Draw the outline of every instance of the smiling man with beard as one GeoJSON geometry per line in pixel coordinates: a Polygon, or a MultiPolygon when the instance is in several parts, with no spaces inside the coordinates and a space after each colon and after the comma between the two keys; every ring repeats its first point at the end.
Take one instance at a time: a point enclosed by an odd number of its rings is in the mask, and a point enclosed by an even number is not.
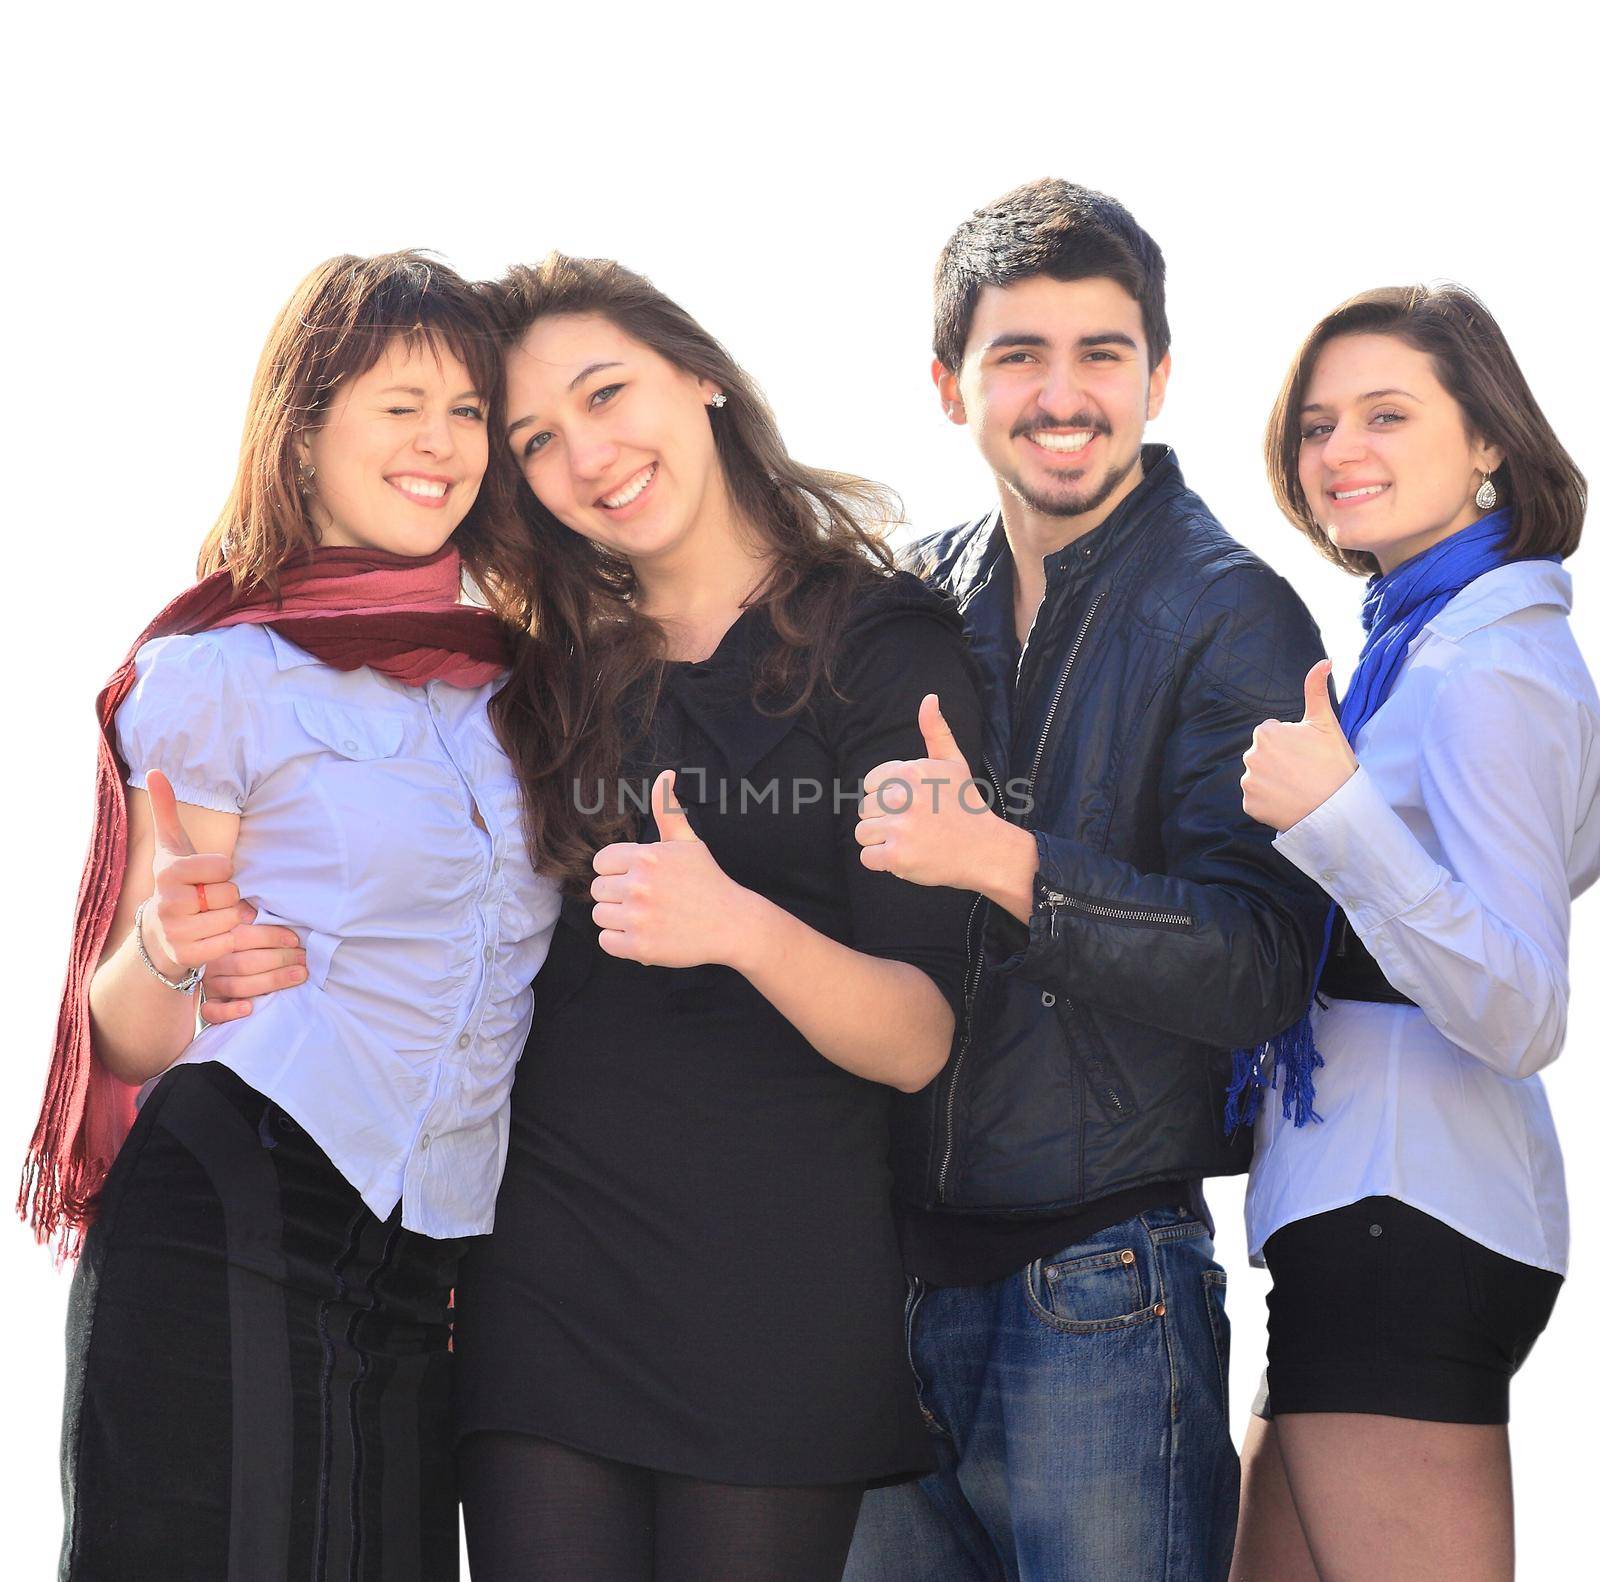
{"type": "Polygon", "coordinates": [[[848,1582],[1212,1580],[1229,1568],[1239,1471],[1227,1424],[1227,1321],[1201,1181],[1247,1168],[1250,1139],[1223,1130],[1231,1048],[1256,1045],[1294,1020],[1309,996],[1321,902],[1241,809],[1239,761],[1262,717],[1299,717],[1305,672],[1322,654],[1314,623],[1288,585],[1230,537],[1183,480],[1171,450],[1143,440],[1163,401],[1170,369],[1161,251],[1118,202],[1063,181],[1023,186],[962,223],[937,266],[934,377],[948,418],[971,429],[999,489],[999,510],[918,545],[914,564],[959,603],[985,683],[986,766],[967,765],[930,697],[920,711],[928,757],[874,770],[857,832],[863,863],[918,883],[979,892],[969,933],[968,1026],[942,1075],[905,1104],[896,1144],[911,1360],[943,1465],[932,1477],[868,1495],[848,1582]],[[1002,807],[954,790],[982,773],[1005,788],[1002,807]]]}

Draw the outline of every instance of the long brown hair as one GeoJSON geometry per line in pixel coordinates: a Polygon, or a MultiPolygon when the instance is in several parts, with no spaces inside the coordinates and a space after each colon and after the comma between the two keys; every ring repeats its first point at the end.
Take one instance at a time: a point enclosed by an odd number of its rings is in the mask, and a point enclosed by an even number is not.
{"type": "MultiPolygon", "coordinates": [[[[889,575],[894,562],[881,533],[901,516],[894,494],[861,478],[802,465],[789,454],[769,407],[755,382],[693,318],[646,279],[612,261],[552,254],[536,267],[516,266],[484,292],[495,303],[502,346],[516,345],[536,321],[554,315],[597,314],[683,371],[714,383],[727,397],[726,406],[708,411],[718,458],[736,509],[770,551],[771,572],[750,602],[768,613],[778,638],[754,684],[757,697],[782,714],[804,707],[817,685],[831,684],[830,667],[841,631],[867,578],[889,575]]],[[[663,628],[638,609],[632,564],[560,524],[524,484],[517,492],[518,507],[533,545],[538,573],[520,609],[502,609],[532,634],[491,711],[526,790],[530,840],[542,869],[576,887],[587,882],[595,850],[632,832],[634,813],[608,795],[598,813],[582,810],[576,787],[614,787],[622,765],[625,722],[648,718],[659,690],[665,646],[663,628]]]]}
{"type": "Polygon", "coordinates": [[[1506,548],[1511,559],[1571,554],[1578,547],[1586,506],[1586,481],[1544,417],[1500,327],[1483,303],[1463,285],[1448,283],[1372,289],[1353,297],[1321,319],[1297,352],[1269,419],[1265,442],[1266,463],[1276,502],[1288,518],[1328,558],[1351,573],[1369,575],[1382,569],[1369,552],[1339,549],[1316,519],[1300,485],[1301,409],[1316,360],[1330,340],[1352,334],[1389,335],[1430,356],[1439,381],[1457,403],[1474,438],[1500,448],[1505,460],[1492,476],[1499,504],[1512,510],[1506,548]]]}
{"type": "MultiPolygon", "coordinates": [[[[314,548],[319,539],[302,488],[297,443],[319,426],[338,389],[372,369],[393,341],[450,352],[465,366],[498,429],[504,377],[492,316],[474,285],[422,251],[405,250],[368,257],[341,255],[322,262],[301,281],[271,328],[252,383],[235,483],[221,515],[203,543],[197,568],[201,577],[227,567],[237,588],[275,584],[277,571],[291,555],[314,548]]],[[[467,572],[491,594],[505,581],[523,581],[529,557],[525,537],[510,508],[510,485],[502,468],[491,465],[476,500],[453,536],[467,572]]]]}

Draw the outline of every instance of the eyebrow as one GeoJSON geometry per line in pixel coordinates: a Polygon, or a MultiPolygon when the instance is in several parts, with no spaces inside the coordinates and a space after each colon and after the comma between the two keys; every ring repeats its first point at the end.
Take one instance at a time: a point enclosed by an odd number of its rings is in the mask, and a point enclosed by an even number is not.
{"type": "MultiPolygon", "coordinates": [[[[1402,389],[1396,387],[1369,391],[1356,398],[1359,401],[1366,401],[1388,396],[1398,395],[1420,403],[1420,398],[1402,389]]],[[[1324,412],[1332,409],[1320,403],[1308,403],[1301,408],[1301,414],[1313,412],[1324,412]]]]}
{"type": "MultiPolygon", "coordinates": [[[[406,387],[397,385],[384,388],[377,393],[381,395],[396,394],[402,394],[424,399],[429,392],[420,387],[406,387]]],[[[467,390],[458,394],[454,399],[460,399],[468,396],[482,400],[482,393],[475,390],[467,390]]]]}
{"type": "MultiPolygon", "coordinates": [[[[1020,347],[1048,347],[1051,343],[1048,337],[1036,333],[1012,332],[998,335],[985,344],[984,352],[1000,349],[1020,347]]],[[[1078,337],[1074,343],[1075,349],[1085,349],[1097,346],[1116,345],[1132,350],[1138,350],[1137,342],[1125,332],[1108,330],[1078,337]]]]}
{"type": "MultiPolygon", "coordinates": [[[[593,362],[579,371],[569,383],[567,388],[569,392],[575,391],[586,379],[598,372],[611,368],[623,366],[618,360],[593,362]]],[[[510,424],[506,430],[507,438],[536,420],[536,413],[523,417],[510,424]]]]}

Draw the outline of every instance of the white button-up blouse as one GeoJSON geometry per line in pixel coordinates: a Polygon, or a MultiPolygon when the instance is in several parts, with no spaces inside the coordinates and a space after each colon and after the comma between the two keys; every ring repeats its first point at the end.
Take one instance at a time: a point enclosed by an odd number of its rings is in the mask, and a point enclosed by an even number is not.
{"type": "Polygon", "coordinates": [[[1570,629],[1571,578],[1549,562],[1517,562],[1470,582],[1414,639],[1393,691],[1352,743],[1361,767],[1332,797],[1276,839],[1275,846],[1337,901],[1391,984],[1416,1005],[1330,1000],[1312,1012],[1316,1040],[1327,1064],[1316,1073],[1316,1107],[1324,1122],[1294,1128],[1269,1093],[1259,1120],[1246,1208],[1252,1257],[1281,1225],[1376,1195],[1394,1196],[1505,1256],[1562,1274],[1567,1267],[1568,1225],[1562,1158],[1539,1070],[1560,1054],[1567,1024],[1569,903],[1600,875],[1600,701],[1570,629]]]}
{"type": "Polygon", "coordinates": [[[544,958],[560,902],[556,887],[533,872],[524,838],[518,784],[486,714],[493,684],[467,690],[438,681],[413,688],[366,669],[343,673],[320,663],[267,626],[244,625],[214,632],[156,639],[138,651],[136,686],[116,714],[116,729],[132,785],[142,789],[151,767],[168,775],[179,801],[241,815],[234,880],[265,921],[293,927],[307,950],[309,978],[305,986],[260,998],[249,1017],[203,1030],[180,1058],[220,1060],[294,1117],[381,1219],[400,1205],[403,1226],[439,1238],[488,1232],[506,1153],[510,1084],[532,1017],[532,980],[544,958]]]}

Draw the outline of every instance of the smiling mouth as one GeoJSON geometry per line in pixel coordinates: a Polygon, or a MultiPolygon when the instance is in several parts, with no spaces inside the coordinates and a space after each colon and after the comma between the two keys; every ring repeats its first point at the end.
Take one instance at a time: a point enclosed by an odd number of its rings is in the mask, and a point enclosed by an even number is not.
{"type": "Polygon", "coordinates": [[[659,463],[652,463],[635,473],[620,489],[609,495],[600,497],[596,503],[607,511],[619,511],[631,505],[643,494],[655,477],[659,463]]]}
{"type": "Polygon", "coordinates": [[[420,477],[412,475],[400,475],[385,480],[411,502],[432,509],[441,508],[453,485],[447,481],[420,477]]]}
{"type": "Polygon", "coordinates": [[[1351,489],[1341,490],[1336,489],[1328,491],[1330,496],[1335,502],[1344,503],[1372,498],[1386,491],[1389,484],[1374,484],[1351,489]]]}
{"type": "Polygon", "coordinates": [[[1024,436],[1031,444],[1051,455],[1072,455],[1082,452],[1096,437],[1096,430],[1057,431],[1053,430],[1035,430],[1024,436]]]}

